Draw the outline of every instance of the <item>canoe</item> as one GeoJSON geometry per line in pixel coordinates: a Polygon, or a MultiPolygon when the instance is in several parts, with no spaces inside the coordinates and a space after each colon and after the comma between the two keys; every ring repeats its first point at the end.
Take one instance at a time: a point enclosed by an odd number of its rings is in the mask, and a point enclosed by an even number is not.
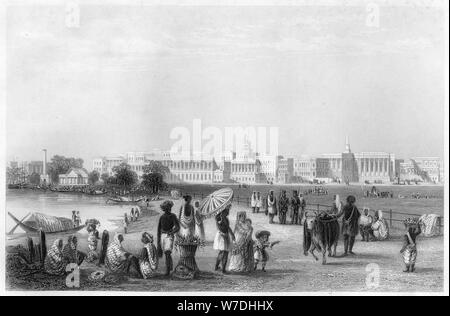
{"type": "Polygon", "coordinates": [[[136,200],[132,200],[126,197],[111,197],[106,200],[106,203],[111,202],[109,201],[116,203],[138,203],[144,200],[142,198],[136,200]]]}
{"type": "Polygon", "coordinates": [[[98,196],[103,195],[109,193],[105,191],[106,192],[100,191],[96,191],[94,192],[86,192],[87,195],[91,195],[98,196]]]}
{"type": "Polygon", "coordinates": [[[19,227],[23,229],[26,233],[31,234],[39,234],[39,231],[42,231],[48,234],[67,233],[65,234],[75,233],[84,228],[86,225],[82,225],[75,227],[72,220],[67,218],[57,217],[47,215],[40,213],[32,213],[28,220],[24,221],[20,221],[9,212],[8,214],[16,223],[19,227]]]}

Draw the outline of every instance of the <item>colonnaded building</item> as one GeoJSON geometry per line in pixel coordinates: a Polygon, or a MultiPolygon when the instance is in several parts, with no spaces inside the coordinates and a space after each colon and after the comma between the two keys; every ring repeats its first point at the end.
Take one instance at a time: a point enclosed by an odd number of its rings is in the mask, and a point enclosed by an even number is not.
{"type": "Polygon", "coordinates": [[[123,163],[127,163],[140,177],[143,173],[144,167],[151,161],[159,161],[171,171],[165,175],[165,180],[170,183],[229,183],[234,182],[248,184],[281,183],[279,184],[310,182],[389,183],[413,174],[421,181],[428,182],[443,182],[442,162],[437,158],[415,158],[407,161],[396,159],[394,154],[386,152],[359,152],[353,153],[347,139],[344,153],[323,154],[318,157],[302,156],[290,157],[263,155],[252,153],[248,146],[242,153],[224,153],[220,157],[179,159],[164,151],[140,152],[129,152],[124,154],[108,157],[100,157],[93,160],[93,169],[101,174],[106,173],[113,176],[113,168],[123,163]]]}

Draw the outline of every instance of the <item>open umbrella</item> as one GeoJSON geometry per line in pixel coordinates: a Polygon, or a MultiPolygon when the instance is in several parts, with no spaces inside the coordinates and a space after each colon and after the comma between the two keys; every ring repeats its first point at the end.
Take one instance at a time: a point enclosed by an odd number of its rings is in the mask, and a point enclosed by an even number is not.
{"type": "Polygon", "coordinates": [[[206,218],[214,216],[218,214],[223,211],[226,207],[230,205],[233,197],[233,190],[230,188],[224,188],[216,191],[207,196],[206,198],[201,201],[199,209],[200,214],[206,218]]]}

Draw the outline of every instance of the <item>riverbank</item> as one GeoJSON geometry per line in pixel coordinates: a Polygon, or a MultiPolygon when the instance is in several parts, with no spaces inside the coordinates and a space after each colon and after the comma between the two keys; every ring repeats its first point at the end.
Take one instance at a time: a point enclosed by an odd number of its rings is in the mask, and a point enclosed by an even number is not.
{"type": "MultiPolygon", "coordinates": [[[[230,215],[231,226],[234,226],[237,211],[246,211],[248,216],[252,219],[254,230],[266,229],[272,232],[271,239],[281,241],[270,252],[270,260],[267,265],[267,272],[258,271],[248,275],[223,275],[214,271],[216,252],[212,248],[216,229],[214,219],[205,220],[206,246],[198,250],[196,258],[198,266],[202,272],[198,279],[190,281],[173,280],[163,276],[165,264],[161,258],[156,278],[148,280],[126,278],[113,284],[99,284],[88,281],[89,274],[95,271],[104,269],[91,264],[83,263],[80,268],[81,272],[80,288],[75,290],[86,290],[170,292],[203,291],[230,292],[312,292],[319,291],[331,293],[338,292],[369,292],[373,291],[406,292],[424,291],[429,292],[438,292],[443,290],[444,241],[443,237],[427,238],[419,237],[417,267],[416,273],[406,274],[402,272],[402,261],[399,251],[403,243],[399,236],[395,236],[390,241],[365,243],[357,240],[354,250],[358,255],[344,258],[330,258],[328,264],[324,266],[317,262],[310,256],[304,256],[302,250],[303,226],[268,224],[268,218],[263,214],[252,214],[250,209],[242,205],[233,205],[230,215]],[[370,272],[366,269],[375,267],[379,269],[379,284],[369,288],[365,282],[370,272]]],[[[142,247],[140,240],[142,233],[146,231],[156,236],[160,201],[150,203],[150,209],[138,221],[131,224],[125,237],[123,245],[126,250],[137,255],[142,247]]],[[[8,288],[12,290],[39,290],[39,278],[35,283],[21,283],[8,288]]],[[[45,290],[73,290],[65,287],[64,279],[61,279],[57,286],[44,287],[45,290]]],[[[86,236],[80,237],[79,248],[82,252],[87,250],[86,236]]],[[[178,213],[182,200],[174,200],[174,213],[178,213]]],[[[174,264],[178,262],[178,252],[174,251],[174,264]]],[[[338,247],[338,256],[342,251],[342,240],[338,247]]],[[[51,237],[46,243],[51,244],[51,237]]],[[[115,232],[111,232],[111,238],[115,232]]]]}

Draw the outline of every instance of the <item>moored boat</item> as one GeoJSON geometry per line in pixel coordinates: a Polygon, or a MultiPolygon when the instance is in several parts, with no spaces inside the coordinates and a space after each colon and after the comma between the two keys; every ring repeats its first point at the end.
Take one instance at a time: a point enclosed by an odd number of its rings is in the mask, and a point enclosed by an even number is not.
{"type": "Polygon", "coordinates": [[[77,232],[85,227],[85,225],[74,226],[74,222],[70,218],[57,217],[35,212],[36,213],[31,213],[27,220],[19,220],[8,211],[8,215],[16,222],[17,226],[23,229],[26,233],[31,234],[38,234],[40,230],[47,234],[68,233],[73,233],[77,232]]]}

